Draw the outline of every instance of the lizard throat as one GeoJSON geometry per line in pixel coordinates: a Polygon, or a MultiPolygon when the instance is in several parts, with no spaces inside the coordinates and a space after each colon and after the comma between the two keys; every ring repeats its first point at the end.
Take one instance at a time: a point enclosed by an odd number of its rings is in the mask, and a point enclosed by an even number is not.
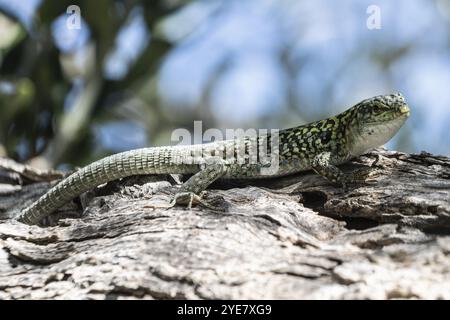
{"type": "Polygon", "coordinates": [[[359,128],[350,131],[350,151],[351,155],[356,157],[365,153],[373,149],[383,145],[391,139],[401,127],[407,119],[407,116],[403,116],[389,121],[385,121],[377,123],[366,124],[359,128]]]}

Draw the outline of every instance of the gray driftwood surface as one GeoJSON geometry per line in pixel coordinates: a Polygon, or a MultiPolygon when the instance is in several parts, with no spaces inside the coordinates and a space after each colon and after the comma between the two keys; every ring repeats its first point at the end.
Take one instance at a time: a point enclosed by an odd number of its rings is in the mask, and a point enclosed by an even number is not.
{"type": "Polygon", "coordinates": [[[311,172],[286,178],[247,184],[216,184],[206,194],[228,208],[220,214],[198,206],[189,211],[179,206],[168,210],[148,208],[149,204],[167,204],[177,177],[134,177],[102,186],[67,205],[44,227],[22,225],[13,219],[19,210],[33,201],[61,177],[61,173],[35,170],[6,159],[0,159],[0,299],[136,299],[171,299],[176,298],[199,299],[226,298],[249,299],[360,299],[450,298],[450,158],[425,154],[407,154],[380,149],[344,166],[343,171],[366,170],[375,173],[368,181],[345,190],[335,187],[311,172]]]}

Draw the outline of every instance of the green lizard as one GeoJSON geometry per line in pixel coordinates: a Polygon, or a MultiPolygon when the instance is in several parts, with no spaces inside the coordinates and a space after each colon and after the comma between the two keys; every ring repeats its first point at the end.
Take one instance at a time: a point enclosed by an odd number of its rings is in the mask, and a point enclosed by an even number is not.
{"type": "Polygon", "coordinates": [[[35,224],[52,213],[67,202],[85,192],[103,183],[133,175],[156,174],[189,174],[193,175],[180,187],[180,192],[176,194],[170,206],[180,203],[191,205],[193,201],[200,202],[200,195],[211,183],[220,178],[227,179],[249,179],[282,176],[311,169],[331,182],[343,185],[354,182],[357,177],[353,174],[345,175],[336,165],[341,164],[389,141],[408,118],[410,111],[401,93],[378,96],[364,100],[347,110],[335,116],[305,125],[278,131],[276,149],[269,143],[276,135],[270,134],[253,137],[247,137],[196,145],[145,148],[128,151],[109,156],[93,163],[75,172],[60,182],[22,212],[18,220],[28,224],[35,224]],[[278,165],[274,172],[267,173],[268,162],[264,162],[261,157],[248,155],[255,142],[260,146],[265,146],[269,154],[273,153],[278,165]],[[244,146],[244,161],[236,161],[239,143],[244,146]],[[235,157],[226,157],[231,153],[235,157]]]}

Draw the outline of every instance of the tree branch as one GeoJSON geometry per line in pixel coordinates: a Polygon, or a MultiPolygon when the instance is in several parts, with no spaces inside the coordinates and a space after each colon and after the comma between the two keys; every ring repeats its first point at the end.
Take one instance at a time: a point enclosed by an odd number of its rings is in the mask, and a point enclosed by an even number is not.
{"type": "MultiPolygon", "coordinates": [[[[412,155],[379,149],[343,166],[343,171],[366,170],[374,175],[368,181],[342,190],[310,172],[280,179],[240,183],[223,181],[208,191],[207,197],[222,197],[229,209],[221,214],[198,206],[190,211],[177,207],[167,210],[147,208],[149,204],[169,202],[171,179],[163,177],[132,177],[96,189],[93,197],[83,197],[86,204],[83,216],[76,219],[52,219],[50,227],[25,226],[10,219],[18,210],[33,201],[49,187],[49,181],[25,185],[22,178],[4,182],[15,190],[0,196],[0,260],[0,299],[35,298],[182,298],[207,299],[214,298],[329,299],[450,298],[450,159],[425,153],[412,155]]],[[[64,218],[76,206],[72,203],[61,209],[55,217],[64,218]]],[[[23,176],[23,170],[0,167],[0,176],[6,172],[23,176]]]]}

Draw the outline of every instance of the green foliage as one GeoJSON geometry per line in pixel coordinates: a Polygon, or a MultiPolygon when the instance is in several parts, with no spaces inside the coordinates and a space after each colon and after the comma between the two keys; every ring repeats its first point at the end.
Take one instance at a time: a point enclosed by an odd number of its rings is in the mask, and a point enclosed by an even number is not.
{"type": "MultiPolygon", "coordinates": [[[[150,87],[149,83],[154,78],[161,60],[172,46],[163,38],[155,37],[130,67],[125,77],[116,81],[105,79],[103,68],[107,56],[114,48],[119,30],[126,23],[131,11],[139,7],[143,12],[150,35],[157,24],[169,14],[183,5],[182,1],[132,1],[101,0],[97,1],[54,1],[48,0],[41,3],[28,29],[8,13],[0,11],[0,146],[5,149],[8,156],[24,161],[40,156],[46,160],[48,167],[67,162],[81,164],[88,162],[93,153],[106,151],[97,149],[92,140],[92,130],[97,124],[115,119],[114,112],[122,102],[131,98],[142,87],[150,87]],[[90,38],[85,50],[83,64],[79,63],[80,53],[58,51],[52,37],[52,25],[57,18],[65,14],[68,7],[74,4],[81,8],[82,18],[90,29],[90,38]],[[75,78],[81,78],[85,84],[73,92],[76,86],[75,78]],[[67,99],[72,94],[75,98],[67,99]]],[[[158,108],[155,104],[150,105],[148,99],[155,103],[155,97],[145,96],[143,102],[143,109],[158,108]]]]}

